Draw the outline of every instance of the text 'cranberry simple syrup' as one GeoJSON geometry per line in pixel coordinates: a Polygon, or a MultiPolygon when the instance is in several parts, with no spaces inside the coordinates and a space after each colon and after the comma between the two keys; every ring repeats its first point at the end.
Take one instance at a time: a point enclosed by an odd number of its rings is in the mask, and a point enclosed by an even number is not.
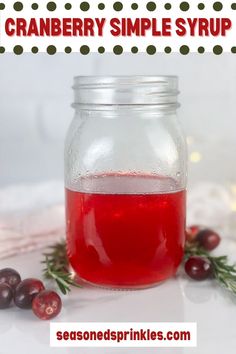
{"type": "Polygon", "coordinates": [[[74,101],[75,115],[68,132],[65,147],[65,180],[66,202],[67,252],[70,263],[76,274],[85,281],[98,286],[119,289],[134,289],[152,286],[174,275],[182,259],[185,236],[186,198],[186,144],[176,113],[177,106],[178,80],[176,76],[131,76],[111,77],[82,76],[74,78],[74,101]]]}

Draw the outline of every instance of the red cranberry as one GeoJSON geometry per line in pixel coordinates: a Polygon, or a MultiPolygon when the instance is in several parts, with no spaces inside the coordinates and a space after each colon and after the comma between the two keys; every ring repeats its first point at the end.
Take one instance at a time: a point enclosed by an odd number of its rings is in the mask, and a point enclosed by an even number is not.
{"type": "Polygon", "coordinates": [[[219,235],[214,231],[210,229],[203,229],[197,234],[196,238],[199,243],[200,246],[202,247],[206,250],[210,251],[216,248],[219,244],[221,239],[219,235]]]}
{"type": "Polygon", "coordinates": [[[0,270],[0,285],[1,283],[5,283],[7,284],[14,290],[20,282],[21,280],[20,274],[15,270],[11,268],[5,268],[0,270]]]}
{"type": "Polygon", "coordinates": [[[186,228],[186,240],[190,242],[191,242],[195,241],[196,237],[196,236],[200,231],[202,228],[201,226],[197,225],[193,225],[186,228]]]}
{"type": "Polygon", "coordinates": [[[32,307],[32,302],[34,297],[40,292],[45,289],[43,284],[40,280],[32,278],[28,278],[28,279],[23,280],[17,287],[15,291],[14,301],[17,307],[19,307],[23,309],[27,309],[32,307]]]}
{"type": "Polygon", "coordinates": [[[208,278],[212,275],[212,267],[210,262],[207,258],[198,256],[192,256],[186,261],[185,266],[185,270],[189,277],[190,277],[195,280],[204,280],[208,278]]]}
{"type": "Polygon", "coordinates": [[[13,291],[11,287],[6,283],[1,283],[0,286],[0,309],[4,309],[8,307],[9,307],[10,304],[13,298],[13,291]]]}
{"type": "Polygon", "coordinates": [[[60,313],[62,305],[61,299],[59,295],[55,292],[50,290],[45,290],[41,292],[34,298],[34,299],[32,303],[32,309],[35,315],[40,318],[40,319],[45,320],[51,319],[55,317],[60,313]]]}

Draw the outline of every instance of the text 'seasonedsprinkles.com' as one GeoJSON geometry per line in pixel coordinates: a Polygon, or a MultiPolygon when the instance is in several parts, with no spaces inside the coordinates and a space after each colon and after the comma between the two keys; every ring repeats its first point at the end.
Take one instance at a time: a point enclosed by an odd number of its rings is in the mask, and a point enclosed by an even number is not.
{"type": "Polygon", "coordinates": [[[197,328],[196,323],[140,323],[97,323],[90,322],[88,323],[51,323],[50,328],[50,345],[56,347],[138,347],[195,347],[197,344],[197,328]]]}

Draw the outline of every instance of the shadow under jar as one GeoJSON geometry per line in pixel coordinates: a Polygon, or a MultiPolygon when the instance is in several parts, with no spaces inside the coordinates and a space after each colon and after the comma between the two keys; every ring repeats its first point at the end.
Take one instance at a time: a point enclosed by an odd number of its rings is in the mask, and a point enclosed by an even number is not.
{"type": "Polygon", "coordinates": [[[126,77],[75,77],[74,81],[75,103],[74,101],[75,116],[70,126],[66,141],[65,152],[66,219],[67,227],[67,250],[70,263],[79,277],[88,282],[96,285],[113,288],[143,288],[152,286],[174,275],[182,259],[185,236],[186,192],[186,147],[185,140],[176,116],[178,85],[177,76],[128,76],[126,77]]]}

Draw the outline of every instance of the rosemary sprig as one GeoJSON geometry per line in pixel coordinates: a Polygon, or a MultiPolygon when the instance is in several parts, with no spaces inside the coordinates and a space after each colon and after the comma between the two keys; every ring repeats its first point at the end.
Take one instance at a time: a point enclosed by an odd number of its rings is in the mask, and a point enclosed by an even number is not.
{"type": "MultiPolygon", "coordinates": [[[[69,263],[66,252],[66,245],[64,240],[60,242],[56,243],[50,247],[51,252],[44,253],[45,259],[41,262],[45,264],[45,268],[43,271],[45,278],[54,280],[63,294],[67,293],[71,290],[71,286],[78,287],[82,287],[73,280],[72,275],[70,271],[69,263]]],[[[209,252],[199,246],[197,242],[189,243],[188,241],[185,246],[185,255],[184,257],[186,261],[190,256],[202,256],[207,258],[211,263],[214,277],[219,284],[236,295],[236,264],[232,265],[228,264],[228,256],[211,256],[209,252]]]]}
{"type": "Polygon", "coordinates": [[[236,295],[236,264],[232,265],[228,264],[228,257],[224,255],[225,256],[211,256],[209,252],[200,247],[199,247],[197,243],[191,243],[191,244],[187,242],[185,248],[185,259],[187,259],[191,256],[202,256],[207,258],[210,262],[212,266],[213,272],[214,277],[219,284],[221,286],[230,291],[236,295]]]}
{"type": "Polygon", "coordinates": [[[69,263],[66,252],[66,246],[65,241],[61,241],[49,247],[51,250],[51,252],[47,252],[43,254],[45,258],[42,262],[46,266],[43,270],[43,274],[46,279],[51,279],[55,281],[60,290],[63,294],[67,294],[71,290],[71,286],[78,287],[82,287],[73,280],[71,272],[70,273],[69,263]]]}

